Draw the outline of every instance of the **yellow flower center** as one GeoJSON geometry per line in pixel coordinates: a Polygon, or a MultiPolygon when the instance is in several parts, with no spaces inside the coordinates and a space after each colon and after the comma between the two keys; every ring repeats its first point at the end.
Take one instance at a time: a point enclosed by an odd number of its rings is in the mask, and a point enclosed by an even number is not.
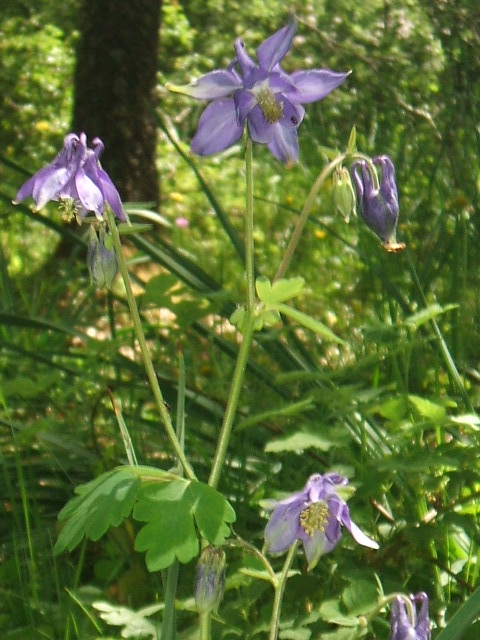
{"type": "Polygon", "coordinates": [[[275,95],[268,86],[262,86],[255,91],[257,102],[261,109],[267,122],[271,124],[277,123],[283,113],[283,103],[281,102],[277,103],[275,95]]]}
{"type": "Polygon", "coordinates": [[[299,515],[300,524],[306,533],[311,537],[313,537],[314,533],[318,531],[323,533],[328,522],[329,514],[328,506],[326,502],[321,501],[310,504],[299,515]]]}
{"type": "Polygon", "coordinates": [[[68,223],[72,221],[75,217],[77,212],[77,208],[75,200],[73,198],[67,197],[63,198],[63,196],[60,200],[59,210],[60,210],[62,221],[68,223]]]}

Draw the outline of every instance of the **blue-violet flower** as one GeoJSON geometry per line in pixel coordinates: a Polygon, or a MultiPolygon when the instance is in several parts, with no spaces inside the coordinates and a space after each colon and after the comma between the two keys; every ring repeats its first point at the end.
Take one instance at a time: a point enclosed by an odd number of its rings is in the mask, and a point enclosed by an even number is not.
{"type": "Polygon", "coordinates": [[[431,635],[428,604],[428,596],[424,593],[418,593],[417,595],[409,597],[413,605],[412,611],[414,619],[410,620],[406,610],[406,605],[404,599],[399,596],[391,603],[391,636],[390,640],[430,640],[431,635]],[[420,610],[417,615],[416,604],[421,603],[420,610]]]}
{"type": "Polygon", "coordinates": [[[257,49],[258,65],[248,55],[241,39],[237,39],[234,46],[236,57],[227,69],[210,72],[191,84],[182,86],[166,85],[169,89],[192,97],[211,101],[202,114],[197,131],[191,143],[191,150],[198,155],[209,155],[226,149],[239,140],[247,122],[249,135],[253,141],[266,145],[272,154],[288,167],[297,162],[299,150],[298,146],[297,129],[303,119],[305,112],[303,104],[321,100],[342,83],[349,74],[323,69],[301,70],[288,74],[281,69],[280,63],[290,48],[296,29],[296,24],[290,23],[265,40],[257,49]]]}
{"type": "Polygon", "coordinates": [[[273,512],[265,530],[266,550],[271,553],[280,553],[286,550],[296,541],[302,542],[308,563],[308,568],[312,569],[317,563],[321,555],[328,553],[336,546],[341,537],[341,527],[345,526],[357,543],[378,550],[379,544],[366,536],[350,518],[349,508],[340,495],[342,488],[348,484],[348,479],[335,473],[328,473],[324,475],[318,474],[311,475],[303,489],[272,505],[273,512]]]}
{"type": "Polygon", "coordinates": [[[60,201],[66,209],[75,213],[79,222],[91,211],[95,214],[98,219],[102,219],[106,204],[110,206],[114,213],[121,221],[125,221],[126,217],[120,197],[116,188],[108,175],[100,166],[99,160],[104,148],[102,141],[98,138],[93,139],[93,149],[87,147],[87,139],[84,133],[79,134],[71,133],[65,137],[63,147],[52,162],[38,171],[35,175],[25,182],[18,192],[14,201],[15,204],[31,196],[36,204],[36,210],[43,208],[49,200],[60,201]]]}
{"type": "Polygon", "coordinates": [[[396,242],[396,232],[399,210],[397,186],[396,187],[394,166],[389,156],[383,155],[372,158],[373,164],[381,169],[380,187],[376,188],[376,181],[372,173],[372,169],[368,163],[362,160],[353,162],[351,170],[361,216],[368,227],[378,235],[387,250],[392,251],[398,251],[405,248],[405,244],[396,242]]]}

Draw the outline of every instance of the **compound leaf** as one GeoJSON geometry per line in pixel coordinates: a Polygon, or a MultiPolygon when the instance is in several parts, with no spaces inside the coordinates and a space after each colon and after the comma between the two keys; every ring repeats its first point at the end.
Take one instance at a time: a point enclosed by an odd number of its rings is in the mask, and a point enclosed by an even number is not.
{"type": "Polygon", "coordinates": [[[191,481],[155,468],[136,466],[124,466],[103,474],[89,483],[77,488],[75,497],[71,499],[59,514],[59,518],[64,524],[54,549],[56,554],[75,548],[85,536],[94,541],[102,537],[110,526],[117,526],[133,512],[134,519],[145,523],[136,537],[135,546],[137,550],[146,552],[146,561],[149,571],[156,571],[170,566],[176,558],[185,564],[199,554],[199,537],[219,547],[230,533],[229,525],[235,520],[235,512],[225,498],[212,487],[197,481],[191,481]]]}

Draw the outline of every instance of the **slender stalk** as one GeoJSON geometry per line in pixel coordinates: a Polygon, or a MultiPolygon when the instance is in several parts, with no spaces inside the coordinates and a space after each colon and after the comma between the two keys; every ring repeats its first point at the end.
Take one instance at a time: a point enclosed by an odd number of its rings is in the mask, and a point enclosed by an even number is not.
{"type": "Polygon", "coordinates": [[[179,561],[176,559],[166,572],[165,591],[165,605],[160,638],[163,640],[175,640],[176,636],[176,626],[175,601],[179,570],[179,561]]]}
{"type": "Polygon", "coordinates": [[[309,216],[314,204],[315,199],[326,180],[334,170],[338,166],[345,160],[346,154],[343,153],[326,165],[317,178],[311,188],[298,218],[293,232],[279,268],[275,276],[274,281],[283,277],[287,270],[309,216]]]}
{"type": "Polygon", "coordinates": [[[235,533],[235,538],[227,540],[227,545],[234,547],[238,547],[253,555],[262,563],[270,577],[270,581],[273,586],[276,587],[278,581],[275,573],[271,565],[268,560],[262,552],[258,550],[255,546],[250,543],[246,541],[236,534],[235,533]]]}
{"type": "MultiPolygon", "coordinates": [[[[179,562],[176,558],[172,565],[167,568],[165,582],[165,604],[160,636],[161,640],[176,640],[176,615],[175,602],[177,589],[179,570],[179,562]]],[[[185,364],[182,351],[178,348],[178,386],[176,420],[176,434],[183,451],[184,445],[185,417],[185,395],[186,383],[185,364]]],[[[182,468],[178,469],[179,475],[182,475],[182,468]]]]}
{"type": "Polygon", "coordinates": [[[207,613],[200,614],[200,621],[199,640],[210,640],[211,632],[211,617],[209,612],[207,613]]]}
{"type": "Polygon", "coordinates": [[[124,445],[128,461],[131,466],[138,466],[138,463],[133,445],[131,438],[121,412],[121,410],[112,393],[110,389],[107,389],[110,399],[119,427],[124,445]]]}
{"type": "Polygon", "coordinates": [[[246,139],[246,150],[245,154],[246,168],[246,206],[245,229],[245,262],[247,294],[247,312],[253,312],[255,304],[254,245],[253,230],[254,232],[253,197],[253,146],[250,138],[247,134],[246,139]]]}
{"type": "Polygon", "coordinates": [[[282,602],[288,576],[292,563],[299,545],[298,539],[290,548],[285,561],[279,581],[275,590],[275,594],[272,613],[269,640],[277,640],[279,628],[282,602]]]}
{"type": "Polygon", "coordinates": [[[185,455],[181,445],[175,433],[169,413],[165,404],[147,344],[136,302],[131,285],[126,262],[123,253],[121,245],[120,236],[112,213],[107,207],[108,220],[109,226],[112,236],[114,248],[117,256],[120,272],[124,281],[125,289],[135,333],[137,338],[146,372],[159,413],[168,438],[176,455],[184,470],[186,476],[190,479],[195,479],[195,474],[185,455]]]}
{"type": "Polygon", "coordinates": [[[225,460],[242,387],[254,330],[255,316],[254,248],[253,231],[253,181],[252,142],[247,135],[246,142],[246,202],[245,225],[245,254],[246,276],[246,314],[241,345],[238,354],[223,421],[212,466],[208,483],[212,487],[217,488],[225,460]]]}
{"type": "Polygon", "coordinates": [[[375,167],[372,162],[371,158],[360,152],[344,152],[327,164],[318,176],[311,188],[298,218],[293,232],[286,250],[279,268],[275,276],[274,281],[282,278],[286,272],[296,248],[313,206],[316,198],[320,190],[323,186],[325,182],[337,167],[341,165],[346,159],[351,160],[361,160],[367,163],[370,167],[373,180],[373,187],[378,190],[378,179],[375,167]]]}

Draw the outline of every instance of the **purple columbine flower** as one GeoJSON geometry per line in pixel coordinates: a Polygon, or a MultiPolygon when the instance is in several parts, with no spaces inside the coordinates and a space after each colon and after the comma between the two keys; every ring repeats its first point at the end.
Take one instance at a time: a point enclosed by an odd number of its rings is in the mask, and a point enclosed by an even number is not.
{"type": "Polygon", "coordinates": [[[24,184],[17,193],[14,203],[16,204],[31,196],[36,204],[36,210],[43,208],[50,200],[59,201],[65,205],[71,203],[67,210],[72,210],[80,221],[91,211],[101,220],[107,203],[115,214],[122,222],[127,220],[119,194],[107,173],[100,167],[99,160],[104,148],[102,141],[98,138],[93,139],[93,149],[87,147],[87,141],[85,133],[80,134],[70,133],[65,137],[63,148],[49,165],[41,169],[24,184]]]}
{"type": "Polygon", "coordinates": [[[428,597],[426,593],[419,593],[414,596],[409,596],[413,606],[413,611],[414,619],[410,620],[406,610],[406,605],[404,599],[398,595],[392,603],[391,608],[391,636],[390,640],[430,640],[431,634],[430,627],[428,601],[428,597]],[[420,611],[417,616],[416,603],[421,603],[420,611]]]}
{"type": "Polygon", "coordinates": [[[288,74],[281,69],[280,63],[290,48],[296,29],[296,24],[290,23],[265,40],[257,49],[258,65],[248,55],[241,40],[237,39],[234,46],[236,57],[227,69],[210,72],[189,85],[180,86],[166,85],[169,89],[197,98],[211,101],[201,116],[197,131],[191,143],[191,150],[198,155],[208,155],[222,151],[239,141],[247,121],[249,134],[253,141],[266,145],[272,154],[288,167],[298,160],[298,146],[297,129],[303,119],[305,111],[302,105],[308,103],[321,100],[342,83],[349,74],[323,69],[315,69],[288,74]]]}
{"type": "Polygon", "coordinates": [[[303,489],[274,504],[272,515],[265,529],[266,550],[271,553],[280,553],[285,551],[297,540],[302,542],[308,563],[308,568],[312,569],[317,563],[321,555],[328,553],[336,546],[341,537],[341,527],[345,526],[358,544],[375,549],[380,548],[377,543],[365,535],[350,518],[348,505],[339,495],[339,490],[348,484],[348,479],[334,473],[328,473],[324,475],[318,474],[311,475],[303,489]]]}
{"type": "Polygon", "coordinates": [[[397,186],[396,187],[394,166],[388,155],[373,157],[373,164],[381,169],[380,187],[376,189],[371,167],[364,161],[355,161],[352,165],[351,171],[361,215],[368,227],[378,235],[387,250],[396,251],[403,249],[405,245],[396,242],[396,232],[399,210],[397,186]]]}

